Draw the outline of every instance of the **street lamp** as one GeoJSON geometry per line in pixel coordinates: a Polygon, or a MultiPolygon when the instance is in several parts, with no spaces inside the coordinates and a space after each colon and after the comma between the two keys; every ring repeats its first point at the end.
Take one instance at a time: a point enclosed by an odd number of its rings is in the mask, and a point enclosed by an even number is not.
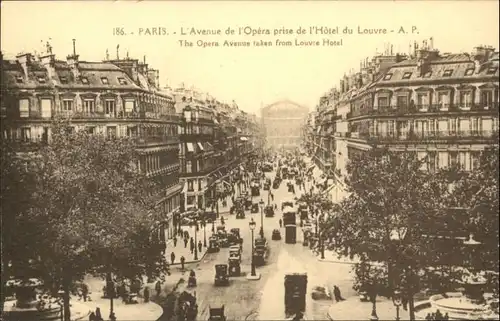
{"type": "Polygon", "coordinates": [[[194,236],[195,234],[194,245],[194,259],[195,261],[198,260],[197,242],[197,237],[198,225],[196,221],[194,223],[195,227],[195,231],[194,236]]]}
{"type": "Polygon", "coordinates": [[[252,247],[251,268],[251,276],[256,276],[255,266],[254,261],[254,230],[256,226],[256,224],[252,217],[249,223],[249,227],[251,231],[252,241],[251,240],[252,247]]]}
{"type": "Polygon", "coordinates": [[[206,231],[206,222],[204,217],[202,220],[203,231],[204,233],[204,247],[207,247],[206,231]]]}
{"type": "Polygon", "coordinates": [[[263,216],[264,204],[265,204],[263,200],[261,199],[259,203],[261,211],[261,221],[260,234],[261,238],[264,238],[263,221],[263,216]]]}
{"type": "Polygon", "coordinates": [[[393,300],[393,303],[396,308],[396,321],[399,321],[400,319],[400,307],[402,304],[402,300],[401,293],[400,291],[396,289],[394,292],[392,300],[393,300]]]}

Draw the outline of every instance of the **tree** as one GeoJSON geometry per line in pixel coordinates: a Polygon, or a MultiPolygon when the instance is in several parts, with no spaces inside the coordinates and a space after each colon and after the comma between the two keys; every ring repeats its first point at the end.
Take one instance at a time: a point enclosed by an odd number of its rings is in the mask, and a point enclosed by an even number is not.
{"type": "MultiPolygon", "coordinates": [[[[326,233],[335,236],[335,242],[332,247],[338,254],[361,258],[362,262],[381,262],[387,265],[388,290],[392,290],[406,280],[408,289],[406,289],[410,299],[410,313],[412,313],[413,295],[418,289],[417,272],[429,263],[429,259],[436,256],[427,249],[430,241],[427,237],[429,217],[439,215],[443,197],[446,193],[446,184],[443,184],[439,175],[433,175],[421,169],[426,160],[418,160],[415,154],[410,152],[399,153],[383,148],[373,148],[362,156],[354,157],[347,165],[348,174],[347,185],[350,196],[343,200],[336,209],[337,213],[329,218],[325,226],[326,233]]],[[[385,284],[385,280],[378,280],[377,285],[385,284]]],[[[385,277],[383,273],[378,273],[381,277],[385,277]]]]}
{"type": "Polygon", "coordinates": [[[158,224],[159,218],[152,205],[155,196],[151,191],[160,191],[147,176],[138,171],[138,155],[133,141],[126,138],[108,139],[100,135],[91,135],[83,131],[72,132],[67,122],[56,122],[52,129],[52,140],[50,144],[39,151],[31,160],[33,174],[35,178],[35,189],[33,195],[33,205],[27,214],[29,220],[36,223],[44,239],[38,243],[34,244],[43,264],[44,279],[55,286],[62,286],[64,291],[65,315],[66,321],[70,319],[69,298],[71,284],[87,273],[114,273],[120,277],[136,277],[147,273],[156,274],[166,271],[166,262],[161,253],[151,251],[150,235],[153,228],[158,224]]]}
{"type": "Polygon", "coordinates": [[[31,242],[37,242],[40,236],[37,229],[33,223],[28,220],[23,219],[24,215],[30,208],[33,183],[33,177],[27,170],[26,164],[21,158],[17,157],[12,145],[0,138],[1,165],[0,194],[0,215],[2,222],[1,244],[2,254],[1,266],[2,276],[1,303],[2,312],[6,293],[5,282],[11,276],[24,276],[26,271],[22,271],[18,267],[26,266],[29,259],[36,259],[36,251],[30,246],[31,242]]]}
{"type": "MultiPolygon", "coordinates": [[[[498,227],[499,221],[499,191],[498,187],[499,183],[498,179],[499,175],[499,150],[498,146],[491,146],[483,151],[480,156],[472,171],[467,172],[455,168],[449,181],[452,185],[452,192],[446,200],[448,206],[463,208],[467,209],[466,214],[462,221],[465,223],[467,230],[473,233],[475,238],[483,243],[476,259],[481,263],[484,270],[499,271],[498,259],[499,251],[499,231],[498,227]]],[[[492,288],[498,288],[498,279],[496,278],[492,288]]]]}

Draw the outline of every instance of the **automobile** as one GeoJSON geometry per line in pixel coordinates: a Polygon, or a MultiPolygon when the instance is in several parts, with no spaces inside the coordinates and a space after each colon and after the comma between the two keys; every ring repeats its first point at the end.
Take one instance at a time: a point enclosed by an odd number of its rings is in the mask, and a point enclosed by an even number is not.
{"type": "Polygon", "coordinates": [[[216,273],[214,279],[214,283],[216,286],[223,285],[229,285],[228,266],[227,264],[216,264],[215,267],[216,273]]]}
{"type": "Polygon", "coordinates": [[[311,298],[314,300],[331,300],[332,298],[329,289],[325,286],[315,286],[312,290],[311,294],[311,298]]]}
{"type": "Polygon", "coordinates": [[[279,230],[278,229],[274,229],[272,233],[272,240],[281,240],[281,234],[279,230]]]}

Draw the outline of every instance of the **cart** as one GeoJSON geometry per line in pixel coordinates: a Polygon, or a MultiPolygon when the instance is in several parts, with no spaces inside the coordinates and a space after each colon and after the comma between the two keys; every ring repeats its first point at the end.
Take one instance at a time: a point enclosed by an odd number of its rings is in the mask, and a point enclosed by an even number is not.
{"type": "Polygon", "coordinates": [[[208,321],[226,321],[226,317],[224,311],[224,305],[220,306],[222,307],[217,308],[213,308],[209,306],[209,317],[208,321]]]}
{"type": "Polygon", "coordinates": [[[267,205],[265,208],[264,212],[266,217],[273,217],[275,213],[274,212],[274,207],[271,205],[267,205]]]}
{"type": "Polygon", "coordinates": [[[195,271],[193,270],[191,270],[190,273],[188,280],[188,285],[186,286],[191,287],[195,287],[197,285],[197,281],[195,271]]]}
{"type": "Polygon", "coordinates": [[[209,246],[207,250],[208,253],[215,253],[220,251],[220,249],[217,237],[213,236],[212,235],[209,239],[209,246]]]}
{"type": "Polygon", "coordinates": [[[215,286],[225,285],[229,285],[228,266],[227,264],[216,264],[215,267],[216,274],[215,275],[214,282],[215,286]]]}

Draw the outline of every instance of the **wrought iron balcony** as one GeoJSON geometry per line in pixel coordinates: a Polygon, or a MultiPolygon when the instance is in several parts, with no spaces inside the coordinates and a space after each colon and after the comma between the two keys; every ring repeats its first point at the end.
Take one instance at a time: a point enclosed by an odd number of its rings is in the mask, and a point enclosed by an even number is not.
{"type": "Polygon", "coordinates": [[[422,114],[431,113],[468,112],[473,111],[477,112],[482,111],[488,112],[489,111],[499,111],[499,102],[483,102],[485,103],[471,104],[467,103],[451,104],[436,104],[414,105],[400,105],[380,106],[375,109],[371,108],[367,108],[358,110],[354,110],[348,113],[346,118],[351,118],[363,116],[388,115],[395,115],[422,114]]]}
{"type": "Polygon", "coordinates": [[[437,141],[475,140],[482,141],[498,140],[498,132],[491,130],[472,131],[468,130],[464,130],[462,131],[446,131],[424,132],[411,132],[403,133],[370,134],[367,132],[351,133],[351,137],[361,139],[365,139],[368,141],[376,143],[392,143],[414,141],[418,142],[437,141]]]}

